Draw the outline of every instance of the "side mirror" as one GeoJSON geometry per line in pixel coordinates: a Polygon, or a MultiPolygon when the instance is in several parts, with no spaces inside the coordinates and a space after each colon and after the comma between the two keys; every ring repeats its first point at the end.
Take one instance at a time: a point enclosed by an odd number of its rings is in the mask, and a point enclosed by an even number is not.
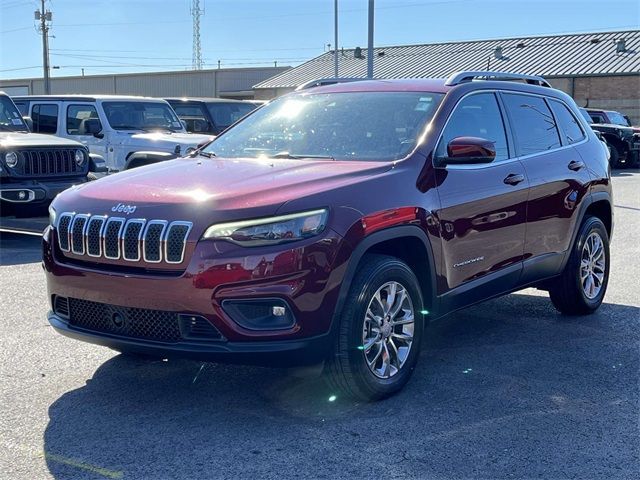
{"type": "Polygon", "coordinates": [[[187,122],[185,120],[181,119],[180,118],[180,122],[184,130],[188,130],[187,126],[187,122]]]}
{"type": "Polygon", "coordinates": [[[87,135],[92,135],[97,138],[104,138],[104,134],[102,132],[102,127],[99,119],[95,118],[92,118],[84,120],[84,129],[87,135]]]}
{"type": "Polygon", "coordinates": [[[33,132],[33,120],[28,116],[22,116],[23,120],[31,132],[33,132]]]}
{"type": "Polygon", "coordinates": [[[483,138],[475,137],[456,137],[449,142],[447,146],[447,157],[436,157],[436,166],[445,166],[451,164],[476,164],[491,163],[496,157],[495,142],[483,138]]]}

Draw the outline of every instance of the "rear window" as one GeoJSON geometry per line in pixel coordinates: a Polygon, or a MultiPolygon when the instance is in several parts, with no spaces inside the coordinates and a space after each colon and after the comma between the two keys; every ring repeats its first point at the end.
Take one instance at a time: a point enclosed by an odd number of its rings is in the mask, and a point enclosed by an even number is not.
{"type": "Polygon", "coordinates": [[[58,112],[58,106],[54,104],[35,104],[32,109],[32,113],[33,129],[35,133],[55,134],[57,132],[58,112]]]}
{"type": "Polygon", "coordinates": [[[553,116],[543,98],[535,96],[506,93],[503,97],[506,108],[508,112],[515,137],[516,149],[520,156],[535,154],[561,147],[559,133],[553,116]]]}
{"type": "Polygon", "coordinates": [[[206,104],[216,127],[223,129],[234,123],[241,118],[252,111],[256,108],[254,105],[246,103],[231,103],[214,102],[206,104]]]}
{"type": "Polygon", "coordinates": [[[561,132],[567,144],[572,144],[582,140],[585,138],[585,134],[576,118],[565,104],[559,101],[554,100],[550,100],[550,104],[561,132]]]}

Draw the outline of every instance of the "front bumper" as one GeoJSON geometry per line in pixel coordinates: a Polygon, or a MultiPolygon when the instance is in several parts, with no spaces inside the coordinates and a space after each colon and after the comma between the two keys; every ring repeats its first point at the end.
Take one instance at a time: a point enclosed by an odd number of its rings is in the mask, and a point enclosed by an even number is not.
{"type": "Polygon", "coordinates": [[[61,192],[73,186],[87,182],[86,176],[84,177],[46,182],[35,180],[19,180],[13,179],[5,181],[4,178],[0,185],[0,200],[7,203],[16,204],[44,205],[48,204],[61,192]]]}
{"type": "Polygon", "coordinates": [[[328,228],[321,237],[285,246],[251,249],[219,245],[210,241],[199,241],[189,253],[189,261],[184,271],[165,272],[145,271],[140,268],[86,262],[74,263],[62,255],[55,239],[55,230],[48,229],[43,237],[43,260],[50,302],[54,303],[56,296],[96,303],[120,310],[136,309],[202,317],[222,335],[222,341],[194,342],[187,337],[171,342],[114,335],[113,331],[79,328],[80,322],[67,320],[64,315],[50,314],[49,319],[54,328],[64,335],[123,351],[133,351],[164,357],[170,356],[236,363],[267,364],[310,364],[319,362],[329,351],[333,319],[340,287],[348,258],[348,244],[328,228]],[[296,322],[286,328],[257,330],[246,328],[224,308],[224,301],[242,301],[276,299],[286,303],[296,322]]]}
{"type": "Polygon", "coordinates": [[[309,338],[294,340],[255,342],[213,342],[205,344],[194,342],[182,342],[174,344],[167,344],[117,336],[105,333],[98,333],[72,327],[66,320],[52,312],[48,312],[48,319],[52,327],[59,333],[67,337],[110,348],[122,352],[134,353],[155,356],[162,358],[184,358],[196,360],[240,364],[283,367],[319,364],[326,356],[331,344],[329,334],[309,338]]]}

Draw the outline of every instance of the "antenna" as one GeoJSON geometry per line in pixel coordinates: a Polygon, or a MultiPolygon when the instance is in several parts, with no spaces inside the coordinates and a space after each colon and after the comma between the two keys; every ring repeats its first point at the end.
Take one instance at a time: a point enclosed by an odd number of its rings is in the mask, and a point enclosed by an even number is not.
{"type": "Polygon", "coordinates": [[[203,64],[201,51],[200,32],[200,17],[205,14],[204,5],[204,0],[203,3],[203,8],[200,8],[200,0],[192,0],[190,12],[193,19],[193,29],[192,52],[192,68],[195,70],[200,70],[203,68],[203,64]]]}

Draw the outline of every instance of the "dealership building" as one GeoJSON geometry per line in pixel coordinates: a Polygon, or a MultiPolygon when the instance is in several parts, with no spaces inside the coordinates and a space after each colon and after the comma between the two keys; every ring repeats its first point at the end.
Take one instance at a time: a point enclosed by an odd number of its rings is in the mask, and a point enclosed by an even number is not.
{"type": "MultiPolygon", "coordinates": [[[[252,99],[254,94],[252,87],[257,83],[284,72],[291,67],[257,67],[253,68],[227,68],[146,73],[113,74],[82,76],[58,77],[51,78],[50,86],[52,94],[108,94],[137,95],[157,97],[217,97],[241,99],[252,99]]],[[[11,95],[44,95],[44,83],[42,77],[22,79],[0,80],[0,89],[11,95]]]]}
{"type": "MultiPolygon", "coordinates": [[[[437,43],[380,47],[374,49],[374,77],[391,79],[412,78],[445,78],[455,71],[466,70],[490,70],[543,76],[555,87],[571,95],[579,105],[616,110],[628,115],[636,125],[640,124],[640,29],[613,32],[509,38],[478,41],[437,43]]],[[[327,52],[300,65],[255,85],[255,99],[269,99],[293,90],[298,86],[315,79],[334,77],[334,52],[327,52]]],[[[339,49],[339,77],[365,77],[367,68],[367,49],[339,49]]]]}

